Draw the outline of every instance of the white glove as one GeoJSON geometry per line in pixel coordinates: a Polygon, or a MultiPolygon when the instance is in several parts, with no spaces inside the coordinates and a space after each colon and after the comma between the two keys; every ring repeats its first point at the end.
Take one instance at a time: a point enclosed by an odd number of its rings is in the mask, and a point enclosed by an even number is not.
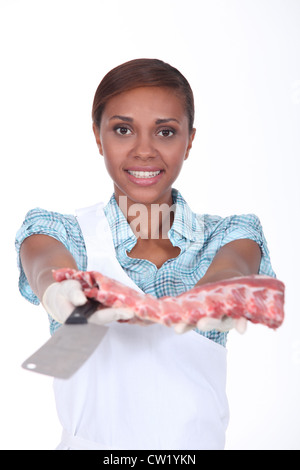
{"type": "MultiPolygon", "coordinates": [[[[85,304],[88,300],[84,294],[80,282],[76,280],[65,280],[60,282],[56,282],[50,285],[46,290],[43,296],[42,303],[48,314],[56,321],[63,324],[75,308],[85,304]]],[[[99,309],[89,317],[89,323],[100,324],[100,325],[119,320],[128,320],[134,317],[134,313],[131,309],[121,308],[106,308],[99,305],[99,309]]]]}
{"type": "MultiPolygon", "coordinates": [[[[202,331],[209,331],[214,329],[221,332],[225,332],[235,328],[241,335],[246,331],[247,325],[247,321],[245,318],[233,319],[227,316],[226,316],[221,319],[217,319],[210,317],[204,317],[197,322],[197,328],[202,331]]],[[[179,323],[174,325],[174,331],[179,334],[181,334],[191,330],[195,328],[194,326],[187,325],[183,323],[179,323]]]]}
{"type": "Polygon", "coordinates": [[[225,332],[235,328],[239,333],[243,334],[246,330],[247,326],[247,320],[242,317],[238,319],[234,319],[227,316],[225,316],[221,319],[218,319],[210,317],[205,317],[199,320],[197,324],[197,329],[204,331],[209,331],[214,329],[221,332],[225,332]]]}
{"type": "Polygon", "coordinates": [[[42,299],[42,303],[48,314],[56,321],[60,323],[64,323],[75,307],[83,305],[88,301],[82,290],[80,282],[76,280],[63,280],[65,281],[52,283],[45,291],[42,299]]]}
{"type": "Polygon", "coordinates": [[[113,308],[99,307],[101,308],[91,315],[88,321],[95,324],[102,325],[112,322],[120,320],[128,320],[132,319],[135,315],[131,309],[127,308],[113,308]]]}
{"type": "Polygon", "coordinates": [[[178,334],[182,334],[187,332],[195,328],[194,326],[191,326],[184,323],[177,323],[173,325],[173,327],[174,331],[178,334]]]}

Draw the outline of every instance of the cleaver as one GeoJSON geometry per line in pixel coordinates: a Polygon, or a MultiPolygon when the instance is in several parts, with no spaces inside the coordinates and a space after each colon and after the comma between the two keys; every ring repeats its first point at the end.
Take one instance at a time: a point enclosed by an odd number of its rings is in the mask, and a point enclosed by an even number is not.
{"type": "Polygon", "coordinates": [[[99,344],[103,339],[109,327],[93,324],[88,322],[88,318],[99,308],[100,303],[94,300],[89,300],[84,306],[76,307],[63,325],[58,328],[58,329],[46,343],[25,361],[23,362],[22,367],[27,370],[62,379],[68,379],[80,368],[91,355],[99,344]]]}

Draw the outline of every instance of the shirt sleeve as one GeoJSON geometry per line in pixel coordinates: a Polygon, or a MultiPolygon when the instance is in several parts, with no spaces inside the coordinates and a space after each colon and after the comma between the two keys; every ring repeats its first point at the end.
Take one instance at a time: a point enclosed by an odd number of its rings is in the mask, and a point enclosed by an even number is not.
{"type": "Polygon", "coordinates": [[[259,274],[268,275],[272,277],[276,277],[276,275],[272,268],[269,251],[260,220],[255,214],[245,214],[243,215],[236,215],[225,218],[223,223],[225,224],[221,246],[238,239],[250,239],[256,242],[260,246],[262,255],[259,271],[259,274]]]}
{"type": "Polygon", "coordinates": [[[41,234],[50,236],[61,242],[73,256],[77,264],[79,270],[86,270],[86,266],[87,262],[85,245],[81,231],[75,216],[69,215],[63,215],[56,212],[50,212],[39,208],[35,208],[27,213],[21,227],[16,234],[15,245],[17,253],[17,262],[19,270],[19,291],[30,303],[37,305],[41,304],[39,300],[32,290],[29,284],[23,269],[20,257],[20,249],[21,245],[26,238],[34,234],[41,234]]]}

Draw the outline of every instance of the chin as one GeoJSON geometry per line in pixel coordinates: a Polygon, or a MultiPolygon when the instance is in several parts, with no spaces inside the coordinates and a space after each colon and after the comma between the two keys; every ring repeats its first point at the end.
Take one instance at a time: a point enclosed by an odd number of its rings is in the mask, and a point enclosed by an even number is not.
{"type": "Polygon", "coordinates": [[[134,191],[129,191],[122,194],[128,197],[128,199],[134,203],[147,204],[151,204],[167,203],[171,202],[171,194],[172,188],[170,187],[163,191],[158,191],[154,188],[148,188],[140,188],[134,191]]]}

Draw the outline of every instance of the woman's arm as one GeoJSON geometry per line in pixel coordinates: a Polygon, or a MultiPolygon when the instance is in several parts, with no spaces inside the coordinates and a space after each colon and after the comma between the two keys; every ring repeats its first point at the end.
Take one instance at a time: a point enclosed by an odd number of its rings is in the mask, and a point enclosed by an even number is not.
{"type": "Polygon", "coordinates": [[[241,239],[232,241],[220,248],[204,276],[199,280],[196,286],[202,285],[209,282],[214,282],[234,277],[251,275],[258,273],[261,259],[261,251],[259,245],[254,241],[250,239],[241,239]]]}
{"type": "Polygon", "coordinates": [[[22,264],[25,274],[32,289],[39,299],[41,300],[45,291],[49,285],[55,282],[52,273],[52,269],[67,268],[78,269],[75,261],[73,257],[63,244],[54,238],[46,235],[36,234],[38,235],[32,235],[25,239],[21,246],[20,255],[22,264]]]}

